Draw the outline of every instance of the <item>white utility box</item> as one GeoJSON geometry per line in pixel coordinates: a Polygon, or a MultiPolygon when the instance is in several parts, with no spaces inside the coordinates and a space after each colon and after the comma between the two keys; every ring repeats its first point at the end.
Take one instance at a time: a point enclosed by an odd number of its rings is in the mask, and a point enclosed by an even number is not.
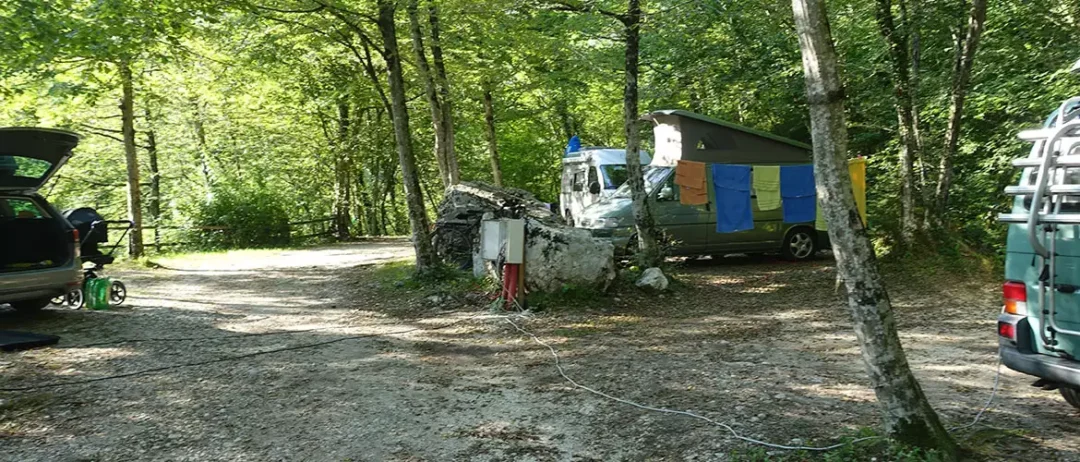
{"type": "Polygon", "coordinates": [[[495,261],[499,259],[505,248],[505,263],[520,264],[524,262],[525,235],[524,230],[525,221],[521,219],[498,219],[496,220],[484,220],[481,224],[481,245],[480,253],[483,260],[495,261]]]}

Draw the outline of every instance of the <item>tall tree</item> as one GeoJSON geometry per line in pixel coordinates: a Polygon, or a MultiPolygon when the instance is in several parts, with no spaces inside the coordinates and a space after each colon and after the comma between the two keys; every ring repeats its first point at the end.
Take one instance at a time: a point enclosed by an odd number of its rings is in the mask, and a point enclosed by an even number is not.
{"type": "Polygon", "coordinates": [[[907,361],[897,333],[892,307],[878,267],[872,244],[856,207],[847,166],[847,132],[843,88],[824,0],[791,0],[802,57],[810,116],[817,193],[830,226],[828,230],[835,255],[839,277],[843,280],[863,359],[880,406],[887,434],[904,443],[939,451],[950,461],[956,458],[957,447],[929,404],[907,361]]]}
{"type": "Polygon", "coordinates": [[[493,176],[493,180],[496,186],[502,186],[502,169],[498,151],[492,92],[489,84],[485,84],[483,95],[484,116],[486,129],[485,131],[493,176]]]}
{"type": "Polygon", "coordinates": [[[638,92],[640,33],[642,13],[640,0],[628,0],[627,13],[619,18],[624,27],[625,53],[623,108],[623,121],[626,143],[625,157],[628,178],[631,188],[632,206],[638,240],[639,261],[645,266],[650,267],[659,266],[663,259],[657,236],[655,221],[650,208],[648,193],[645,189],[642,168],[640,161],[640,140],[638,103],[639,99],[638,92]]]}
{"type": "Polygon", "coordinates": [[[453,119],[452,101],[447,72],[444,59],[441,37],[441,26],[439,13],[435,0],[429,0],[428,7],[428,17],[431,35],[431,44],[433,63],[435,71],[435,80],[439,91],[442,115],[443,132],[445,137],[444,148],[449,180],[451,185],[459,183],[460,176],[455,144],[455,126],[453,119]]]}
{"type": "Polygon", "coordinates": [[[891,0],[876,0],[876,17],[880,33],[886,42],[891,71],[898,122],[898,130],[900,138],[900,229],[901,243],[906,247],[913,246],[918,226],[915,211],[916,204],[915,200],[914,159],[919,156],[919,152],[915,124],[914,105],[911,86],[909,51],[907,36],[902,28],[896,26],[894,19],[891,0]]]}
{"type": "Polygon", "coordinates": [[[121,81],[122,93],[120,104],[122,132],[127,174],[127,193],[128,219],[134,224],[129,239],[129,254],[133,257],[140,257],[143,253],[141,192],[140,176],[135,137],[133,100],[134,101],[133,79],[131,65],[125,57],[117,65],[121,81]]]}
{"type": "Polygon", "coordinates": [[[429,236],[429,223],[421,189],[412,146],[408,112],[406,106],[406,97],[396,33],[395,18],[396,7],[394,0],[377,0],[378,9],[377,24],[382,37],[391,99],[392,119],[406,202],[415,255],[416,269],[418,273],[426,273],[436,265],[436,257],[429,236]]]}
{"type": "Polygon", "coordinates": [[[424,82],[425,94],[430,109],[434,135],[434,151],[443,187],[448,188],[457,182],[456,166],[452,172],[449,162],[448,155],[451,149],[448,130],[450,126],[444,119],[447,114],[443,109],[443,102],[440,97],[434,76],[429,65],[425,49],[423,35],[418,13],[418,0],[409,0],[407,7],[407,12],[409,19],[411,40],[416,59],[416,68],[420,78],[424,82]]]}
{"type": "MultiPolygon", "coordinates": [[[[154,127],[154,119],[151,112],[149,102],[144,108],[144,114],[146,126],[145,133],[147,139],[146,149],[148,164],[150,172],[150,195],[147,210],[150,214],[154,231],[154,245],[160,245],[161,207],[162,200],[161,179],[161,171],[159,166],[157,137],[154,127]]],[[[159,251],[161,247],[156,247],[159,251]]]]}
{"type": "Polygon", "coordinates": [[[965,31],[959,32],[953,65],[948,123],[945,135],[945,147],[939,162],[935,209],[937,219],[943,218],[947,212],[950,188],[952,183],[952,161],[957,151],[965,99],[970,80],[973,64],[985,21],[987,5],[986,0],[973,0],[965,31]]]}
{"type": "Polygon", "coordinates": [[[332,147],[334,151],[334,175],[335,179],[333,212],[336,232],[338,240],[348,240],[350,236],[351,216],[351,178],[352,173],[351,156],[353,145],[351,141],[350,114],[350,104],[343,100],[337,103],[338,115],[338,130],[336,141],[332,147]]]}

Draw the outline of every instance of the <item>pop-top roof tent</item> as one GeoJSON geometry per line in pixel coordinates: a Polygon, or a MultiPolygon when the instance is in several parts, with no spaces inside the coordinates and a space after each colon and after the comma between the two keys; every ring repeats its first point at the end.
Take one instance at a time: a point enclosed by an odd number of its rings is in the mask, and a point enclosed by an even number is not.
{"type": "Polygon", "coordinates": [[[651,166],[674,166],[678,160],[726,164],[806,164],[812,161],[811,146],[794,140],[683,110],[660,110],[644,115],[643,119],[654,122],[655,150],[651,166]]]}

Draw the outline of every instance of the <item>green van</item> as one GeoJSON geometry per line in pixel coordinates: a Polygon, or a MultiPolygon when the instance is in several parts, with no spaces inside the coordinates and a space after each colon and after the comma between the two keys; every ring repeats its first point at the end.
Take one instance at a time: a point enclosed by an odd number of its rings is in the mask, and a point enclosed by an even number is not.
{"type": "MultiPolygon", "coordinates": [[[[716,233],[715,199],[710,187],[708,204],[698,206],[680,204],[679,189],[674,183],[674,167],[679,159],[710,164],[773,165],[795,165],[812,163],[811,146],[793,140],[682,110],[662,110],[645,115],[644,119],[654,123],[655,150],[652,162],[644,171],[645,185],[657,225],[664,233],[671,255],[721,255],[729,253],[765,253],[778,252],[788,258],[799,260],[812,258],[819,250],[828,246],[828,233],[816,231],[813,223],[783,223],[781,210],[760,211],[756,200],[752,198],[754,229],[735,233],[716,233]]],[[[609,197],[584,209],[577,221],[577,226],[587,229],[596,237],[612,240],[617,251],[631,252],[634,244],[634,224],[629,184],[624,184],[609,197]]]]}
{"type": "Polygon", "coordinates": [[[1006,193],[1015,196],[1011,213],[1002,214],[999,220],[1009,224],[1003,291],[1004,305],[998,320],[999,348],[1002,363],[1011,369],[1037,377],[1033,385],[1048,390],[1058,389],[1069,404],[1080,409],[1080,273],[1080,142],[1080,98],[1073,98],[1064,102],[1046,121],[1041,129],[1022,132],[1019,138],[1035,142],[1029,157],[1013,161],[1014,166],[1024,168],[1018,185],[1006,188],[1006,193]]]}

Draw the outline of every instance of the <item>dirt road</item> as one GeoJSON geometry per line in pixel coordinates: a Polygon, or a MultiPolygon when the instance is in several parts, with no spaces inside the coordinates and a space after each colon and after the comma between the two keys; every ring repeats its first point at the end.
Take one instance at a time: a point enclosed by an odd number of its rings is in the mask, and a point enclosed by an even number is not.
{"type": "MultiPolygon", "coordinates": [[[[214,254],[160,262],[163,268],[118,272],[130,289],[128,305],[105,313],[55,308],[29,319],[0,311],[0,326],[62,335],[58,347],[0,355],[0,388],[28,390],[0,392],[0,460],[326,460],[471,460],[730,460],[730,452],[747,448],[717,427],[683,417],[648,412],[601,398],[570,386],[554,369],[549,352],[483,309],[483,301],[448,301],[432,307],[425,292],[388,288],[377,280],[374,265],[410,256],[407,242],[379,241],[303,250],[214,254]],[[54,386],[125,374],[129,377],[54,386]]],[[[618,294],[591,301],[586,308],[550,309],[520,322],[559,350],[567,373],[580,382],[632,400],[698,413],[729,424],[741,433],[782,444],[821,443],[878,424],[873,392],[869,389],[846,313],[834,294],[831,260],[794,264],[768,259],[687,262],[679,271],[680,290],[662,297],[618,294]]],[[[950,425],[967,423],[990,394],[996,364],[994,323],[998,294],[994,285],[941,274],[923,280],[890,279],[905,348],[930,399],[950,425]]],[[[985,423],[962,435],[988,459],[1080,460],[1080,417],[1055,393],[1030,388],[1030,378],[1008,371],[985,423]]]]}

